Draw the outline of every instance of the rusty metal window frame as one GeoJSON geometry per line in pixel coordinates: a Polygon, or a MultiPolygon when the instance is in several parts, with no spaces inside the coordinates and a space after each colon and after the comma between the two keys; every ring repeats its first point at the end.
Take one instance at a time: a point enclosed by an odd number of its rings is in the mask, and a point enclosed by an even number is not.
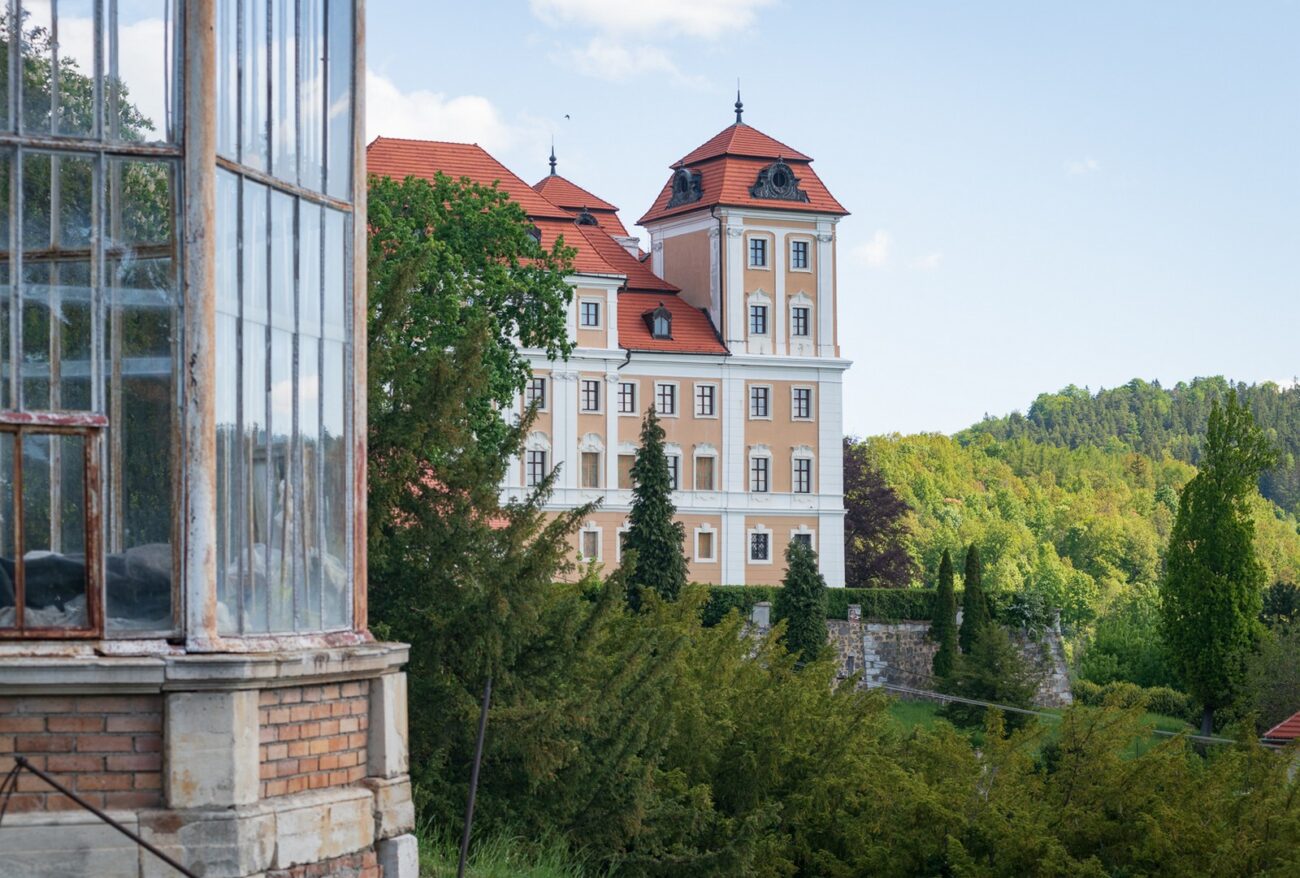
{"type": "MultiPolygon", "coordinates": [[[[10,368],[9,409],[0,413],[0,432],[15,433],[16,471],[21,472],[20,442],[24,435],[83,435],[88,626],[79,629],[31,628],[21,625],[23,596],[15,588],[15,628],[0,629],[0,639],[93,638],[157,638],[177,635],[185,599],[181,588],[182,530],[174,520],[171,538],[171,623],[167,628],[106,631],[105,510],[115,500],[105,480],[104,452],[115,447],[111,421],[105,414],[105,331],[107,322],[105,261],[120,249],[106,245],[107,200],[111,160],[124,158],[172,160],[171,249],[176,279],[182,259],[181,200],[184,193],[181,90],[183,2],[164,0],[161,5],[164,22],[164,100],[163,141],[134,141],[122,139],[117,111],[119,77],[118,0],[93,0],[93,64],[81,74],[92,79],[92,119],[89,131],[78,134],[59,133],[59,0],[49,0],[51,26],[50,131],[28,132],[23,107],[24,87],[22,42],[23,0],[0,0],[8,25],[8,93],[4,96],[9,125],[0,132],[0,152],[8,152],[11,163],[9,205],[10,240],[2,245],[8,248],[9,286],[9,356],[21,358],[23,291],[23,168],[28,155],[90,159],[92,170],[91,239],[87,252],[50,252],[51,261],[88,256],[90,263],[90,402],[88,411],[36,411],[24,409],[21,368],[10,368]]],[[[182,440],[178,424],[183,402],[177,354],[183,344],[181,315],[185,303],[177,280],[172,362],[177,448],[182,440]]],[[[174,516],[179,519],[182,480],[178,450],[171,473],[174,516]]],[[[15,485],[15,518],[21,520],[21,475],[15,485]]],[[[16,541],[15,571],[25,566],[21,540],[16,541]]]]}
{"type": "MultiPolygon", "coordinates": [[[[329,194],[338,182],[330,171],[342,170],[344,189],[353,192],[356,156],[342,168],[332,167],[330,113],[321,114],[320,149],[321,177],[319,189],[303,184],[304,84],[302,29],[304,0],[218,0],[217,68],[223,64],[223,38],[233,37],[235,64],[234,96],[233,131],[234,156],[218,151],[216,167],[232,176],[238,193],[236,213],[238,315],[221,312],[236,320],[235,391],[237,402],[233,460],[227,464],[235,496],[226,496],[231,508],[218,511],[217,527],[227,532],[218,542],[218,604],[223,593],[234,599],[234,624],[220,628],[221,637],[259,639],[280,635],[328,633],[353,630],[357,626],[356,540],[355,432],[354,367],[354,212],[352,202],[329,194]],[[282,554],[294,553],[289,563],[290,576],[303,577],[293,566],[308,563],[301,500],[306,481],[306,457],[301,425],[302,261],[310,255],[300,249],[303,210],[323,208],[319,238],[317,282],[322,283],[321,299],[330,258],[341,258],[343,287],[342,368],[341,382],[343,433],[339,439],[343,448],[344,509],[339,511],[345,524],[343,568],[346,572],[345,622],[326,626],[322,598],[314,625],[309,622],[309,583],[292,585],[292,628],[277,627],[271,617],[269,543],[262,565],[256,562],[252,532],[257,489],[265,490],[265,502],[274,507],[277,490],[271,470],[271,435],[258,437],[251,462],[245,448],[248,400],[244,398],[244,349],[251,340],[249,327],[265,331],[267,355],[262,367],[269,385],[272,367],[270,339],[275,318],[269,312],[250,324],[245,302],[245,251],[249,246],[271,247],[270,206],[278,192],[293,199],[293,320],[291,364],[293,394],[288,485],[293,494],[293,530],[281,547],[282,554]],[[293,58],[288,71],[293,78],[293,180],[275,172],[275,47],[277,10],[290,10],[293,17],[293,58]],[[267,167],[257,167],[245,161],[245,87],[250,66],[246,58],[249,9],[262,16],[257,53],[265,53],[265,82],[254,82],[258,98],[265,103],[258,121],[266,140],[266,154],[252,158],[267,167]],[[268,226],[267,241],[245,241],[248,182],[266,187],[268,226]],[[343,216],[344,253],[331,253],[327,247],[328,209],[343,216]],[[264,627],[253,619],[263,601],[268,618],[264,627]],[[265,566],[266,582],[258,594],[255,578],[265,566]],[[259,461],[266,467],[264,479],[254,471],[259,461]],[[231,563],[238,569],[233,583],[229,582],[231,563]],[[233,33],[223,29],[233,21],[233,33]]],[[[357,125],[356,47],[357,11],[353,0],[319,0],[323,36],[320,69],[325,77],[319,93],[328,109],[335,86],[331,36],[337,14],[344,11],[348,18],[347,102],[350,127],[345,149],[354,150],[351,132],[357,125]]],[[[325,394],[318,389],[316,403],[317,449],[313,464],[316,502],[313,518],[318,553],[324,555],[326,466],[325,453],[325,394]]],[[[316,378],[322,383],[326,374],[326,342],[330,340],[322,313],[316,334],[316,378]]],[[[266,259],[268,291],[272,289],[270,249],[266,259]]]]}

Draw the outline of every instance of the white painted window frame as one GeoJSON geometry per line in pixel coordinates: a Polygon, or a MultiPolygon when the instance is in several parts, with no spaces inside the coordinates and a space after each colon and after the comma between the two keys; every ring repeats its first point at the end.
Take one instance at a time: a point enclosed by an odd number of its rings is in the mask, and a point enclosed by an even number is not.
{"type": "Polygon", "coordinates": [[[616,402],[617,414],[622,417],[638,417],[640,413],[639,410],[639,397],[640,381],[626,381],[620,380],[616,386],[616,402]],[[625,411],[621,408],[622,398],[622,390],[624,386],[632,386],[632,405],[630,411],[625,411]]]}
{"type": "Polygon", "coordinates": [[[816,421],[816,390],[815,385],[807,384],[795,384],[790,387],[790,416],[792,421],[797,422],[809,423],[816,421]],[[807,390],[809,395],[808,416],[802,417],[796,415],[796,393],[800,390],[807,390]]]}
{"type": "Polygon", "coordinates": [[[747,420],[756,421],[773,421],[773,384],[757,382],[748,384],[746,392],[746,402],[747,420]],[[766,415],[754,415],[754,390],[766,389],[766,415]]]}
{"type": "Polygon", "coordinates": [[[755,232],[745,234],[745,259],[747,268],[751,270],[771,271],[774,258],[774,237],[771,233],[755,232]],[[764,241],[764,264],[758,265],[753,262],[752,242],[756,240],[764,241]]]}
{"type": "Polygon", "coordinates": [[[702,381],[694,383],[693,392],[693,407],[694,417],[698,419],[718,419],[720,407],[720,383],[711,381],[702,381]],[[705,387],[712,388],[712,414],[701,414],[699,408],[699,390],[705,387]]]}
{"type": "Polygon", "coordinates": [[[746,530],[746,538],[745,555],[747,564],[769,566],[774,564],[775,547],[773,531],[760,523],[746,530]],[[767,558],[763,560],[754,559],[753,548],[753,537],[761,534],[767,536],[767,558]]]}
{"type": "Polygon", "coordinates": [[[578,381],[578,410],[580,414],[604,414],[604,398],[605,394],[601,386],[604,382],[602,378],[580,377],[578,381]],[[596,408],[587,408],[584,392],[588,383],[596,385],[596,408]]]}
{"type": "Polygon", "coordinates": [[[588,296],[579,298],[578,307],[578,328],[585,330],[600,330],[605,328],[605,321],[604,317],[605,305],[604,299],[588,296]],[[583,323],[584,313],[584,305],[596,305],[596,324],[583,323]]]}
{"type": "Polygon", "coordinates": [[[814,241],[812,237],[806,236],[793,236],[788,239],[788,259],[787,264],[791,272],[812,273],[813,253],[814,241]],[[803,243],[806,248],[805,254],[807,266],[800,268],[795,266],[794,252],[796,243],[803,243]]]}
{"type": "Polygon", "coordinates": [[[654,383],[654,398],[653,402],[657,415],[662,418],[669,417],[678,419],[681,407],[680,381],[662,381],[656,380],[654,383]],[[667,413],[659,409],[660,393],[660,387],[671,386],[673,389],[674,411],[671,413],[667,413]]]}
{"type": "Polygon", "coordinates": [[[719,560],[719,530],[711,525],[706,523],[694,528],[693,536],[693,562],[703,564],[717,564],[719,560]],[[708,557],[701,557],[700,550],[700,536],[705,533],[711,534],[712,540],[712,554],[708,557]]]}
{"type": "Polygon", "coordinates": [[[721,474],[718,462],[719,456],[717,449],[708,443],[697,446],[693,451],[692,460],[692,486],[695,491],[702,491],[706,493],[711,493],[719,491],[718,486],[721,474]],[[697,482],[697,472],[695,464],[700,458],[711,458],[713,462],[713,486],[709,488],[701,488],[697,482]]]}
{"type": "Polygon", "coordinates": [[[603,562],[603,528],[589,520],[579,531],[578,548],[578,558],[584,562],[603,562]],[[595,557],[589,557],[585,554],[584,545],[586,536],[593,533],[596,535],[596,542],[597,552],[595,557]]]}

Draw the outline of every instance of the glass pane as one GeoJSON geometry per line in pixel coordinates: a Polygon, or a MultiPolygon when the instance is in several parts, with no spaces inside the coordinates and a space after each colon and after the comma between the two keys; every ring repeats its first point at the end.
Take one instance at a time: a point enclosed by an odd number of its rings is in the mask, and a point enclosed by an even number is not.
{"type": "Polygon", "coordinates": [[[27,409],[85,409],[91,405],[89,385],[91,240],[93,211],[94,163],[90,157],[33,153],[23,159],[23,314],[22,319],[23,407],[27,409]]]}
{"type": "Polygon", "coordinates": [[[350,526],[347,507],[347,491],[351,480],[344,427],[345,406],[344,359],[347,349],[342,342],[327,340],[323,344],[321,395],[322,403],[322,451],[324,458],[323,480],[321,484],[321,501],[323,506],[325,554],[322,560],[322,580],[325,627],[346,627],[351,621],[349,552],[350,526]]]}
{"type": "Polygon", "coordinates": [[[80,436],[26,434],[21,441],[23,480],[22,497],[25,595],[24,628],[78,628],[87,626],[85,547],[84,439],[80,436]]]}
{"type": "Polygon", "coordinates": [[[12,305],[10,224],[9,219],[13,158],[12,150],[0,150],[0,409],[9,409],[15,407],[11,397],[10,332],[10,314],[12,305]]]}
{"type": "Polygon", "coordinates": [[[350,201],[352,180],[352,123],[353,7],[352,0],[327,0],[328,58],[328,153],[327,193],[333,197],[350,201]]]}
{"type": "MultiPolygon", "coordinates": [[[[11,18],[8,11],[8,2],[0,6],[0,130],[11,131],[13,126],[9,113],[9,60],[10,28],[11,18]]],[[[0,617],[0,627],[4,622],[0,617]]],[[[0,595],[0,602],[4,597],[0,595]]],[[[7,201],[5,206],[7,210],[7,201]]]]}
{"type": "Polygon", "coordinates": [[[239,67],[238,46],[238,22],[239,0],[217,0],[216,15],[216,71],[217,153],[233,160],[238,160],[239,67]]]}
{"type": "Polygon", "coordinates": [[[348,226],[345,215],[338,211],[325,209],[325,244],[323,320],[323,336],[343,342],[347,339],[346,290],[346,274],[348,251],[345,232],[348,226]]]}
{"type": "Polygon", "coordinates": [[[15,607],[16,603],[15,565],[16,559],[14,505],[14,433],[0,433],[0,628],[13,628],[17,623],[15,607]]]}
{"type": "Polygon", "coordinates": [[[298,309],[299,333],[319,338],[321,332],[322,284],[321,262],[322,256],[322,207],[299,200],[299,239],[298,243],[299,305],[298,309]]]}
{"type": "Polygon", "coordinates": [[[243,507],[237,470],[238,464],[238,321],[236,316],[218,312],[216,320],[216,379],[215,418],[216,422],[217,570],[218,627],[222,634],[232,634],[240,631],[239,562],[239,524],[243,507]]]}
{"type": "Polygon", "coordinates": [[[293,511],[295,507],[294,484],[291,478],[291,458],[294,390],[293,385],[293,338],[292,333],[274,328],[271,333],[270,388],[270,454],[269,467],[271,510],[268,554],[271,621],[272,630],[282,631],[293,630],[294,626],[292,547],[294,530],[293,511]]]}
{"type": "Polygon", "coordinates": [[[20,26],[21,30],[22,72],[21,80],[23,125],[28,133],[51,134],[53,127],[51,84],[54,66],[53,7],[47,3],[29,3],[21,11],[20,26]]]}
{"type": "Polygon", "coordinates": [[[241,48],[242,91],[240,103],[242,131],[241,159],[244,164],[260,170],[268,168],[267,111],[269,97],[267,75],[267,22],[268,10],[266,0],[243,0],[241,8],[242,43],[241,48]]]}
{"type": "Polygon", "coordinates": [[[297,182],[297,84],[296,75],[297,53],[295,32],[296,22],[294,0],[272,0],[273,6],[271,25],[271,69],[272,153],[272,173],[279,178],[297,182]]]}
{"type": "Polygon", "coordinates": [[[240,343],[242,356],[241,421],[241,489],[248,504],[237,513],[241,531],[242,579],[244,586],[244,631],[268,631],[270,609],[267,590],[271,471],[268,465],[267,431],[268,375],[268,206],[267,187],[245,180],[243,198],[243,274],[242,278],[243,320],[240,343]]]}
{"type": "Polygon", "coordinates": [[[113,159],[109,166],[109,201],[106,232],[109,366],[105,383],[110,425],[106,465],[111,487],[107,512],[107,624],[109,629],[164,630],[172,628],[174,474],[177,470],[180,425],[175,373],[179,338],[173,197],[175,166],[171,162],[113,159]]]}
{"type": "Polygon", "coordinates": [[[300,621],[309,629],[318,629],[321,624],[321,556],[319,486],[321,461],[320,446],[319,341],[306,335],[299,338],[298,383],[298,419],[301,448],[300,455],[302,469],[299,520],[301,524],[302,557],[297,563],[297,573],[302,597],[300,621]]]}
{"type": "MultiPolygon", "coordinates": [[[[176,80],[174,65],[177,27],[175,4],[170,0],[110,0],[105,5],[106,19],[104,31],[107,42],[105,57],[105,99],[108,105],[109,138],[136,142],[171,141],[178,139],[174,115],[176,80]]],[[[66,0],[60,0],[60,15],[66,0]]]]}
{"type": "Polygon", "coordinates": [[[295,262],[294,197],[273,189],[271,199],[270,234],[271,284],[270,288],[271,322],[273,327],[291,332],[295,330],[295,297],[294,278],[295,262]]]}
{"type": "MultiPolygon", "coordinates": [[[[92,136],[96,134],[95,89],[94,0],[59,0],[53,8],[57,9],[57,80],[58,86],[57,115],[55,133],[74,136],[92,136]]],[[[24,4],[24,8],[34,8],[36,4],[24,4]]]]}
{"type": "Polygon", "coordinates": [[[325,63],[324,0],[300,0],[299,48],[300,60],[300,182],[303,187],[318,191],[322,190],[324,180],[325,88],[325,63]]]}

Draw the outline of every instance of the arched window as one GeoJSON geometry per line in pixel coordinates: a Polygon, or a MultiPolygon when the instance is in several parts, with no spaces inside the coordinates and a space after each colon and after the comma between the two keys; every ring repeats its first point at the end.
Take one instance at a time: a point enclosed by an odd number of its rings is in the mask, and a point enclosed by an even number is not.
{"type": "Polygon", "coordinates": [[[653,338],[660,339],[672,339],[672,314],[661,301],[657,308],[645,314],[644,316],[653,338]]]}

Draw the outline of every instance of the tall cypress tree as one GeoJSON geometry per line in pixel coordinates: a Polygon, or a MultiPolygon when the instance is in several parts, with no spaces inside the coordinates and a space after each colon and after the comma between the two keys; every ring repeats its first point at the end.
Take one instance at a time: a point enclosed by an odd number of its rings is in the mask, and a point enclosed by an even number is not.
{"type": "Polygon", "coordinates": [[[785,642],[788,651],[799,655],[801,662],[813,661],[826,649],[828,632],[826,621],[826,583],[818,568],[816,553],[802,541],[792,540],[787,547],[785,555],[787,568],[782,587],[777,593],[774,608],[777,618],[786,620],[785,642]]]}
{"type": "Polygon", "coordinates": [[[982,588],[982,566],[977,546],[973,542],[966,552],[963,603],[963,617],[958,637],[962,654],[969,654],[977,640],[979,633],[992,622],[986,596],[982,588]]]}
{"type": "Polygon", "coordinates": [[[685,533],[683,524],[675,520],[675,507],[671,499],[671,485],[664,445],[665,434],[654,408],[650,407],[643,422],[640,445],[632,467],[633,495],[628,532],[624,544],[625,550],[636,552],[636,568],[628,578],[628,601],[634,610],[640,607],[642,595],[647,588],[656,592],[664,599],[675,600],[686,583],[687,572],[683,546],[685,533]]]}
{"type": "Polygon", "coordinates": [[[935,677],[946,678],[952,673],[958,653],[958,636],[956,620],[956,602],[954,580],[954,572],[949,551],[945,549],[941,559],[934,614],[929,633],[931,639],[939,643],[939,649],[932,662],[932,670],[935,677]]]}

